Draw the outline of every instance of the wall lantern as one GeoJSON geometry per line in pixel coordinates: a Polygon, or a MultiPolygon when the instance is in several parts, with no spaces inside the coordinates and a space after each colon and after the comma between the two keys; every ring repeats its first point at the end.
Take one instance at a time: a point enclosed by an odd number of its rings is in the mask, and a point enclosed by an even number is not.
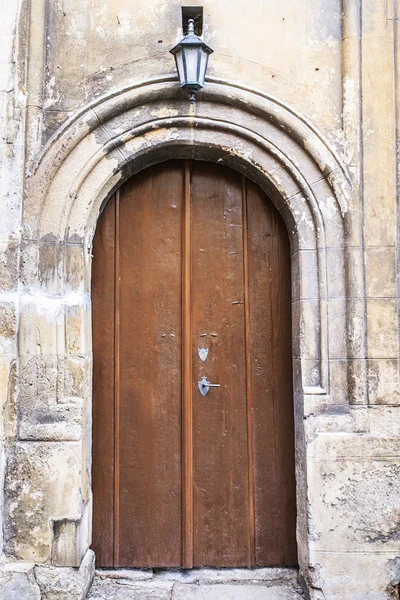
{"type": "Polygon", "coordinates": [[[209,55],[214,51],[202,41],[194,32],[194,20],[189,18],[188,25],[188,34],[175,46],[169,51],[174,55],[180,83],[180,87],[184,87],[190,95],[190,102],[194,104],[196,92],[204,86],[205,77],[209,55]]]}

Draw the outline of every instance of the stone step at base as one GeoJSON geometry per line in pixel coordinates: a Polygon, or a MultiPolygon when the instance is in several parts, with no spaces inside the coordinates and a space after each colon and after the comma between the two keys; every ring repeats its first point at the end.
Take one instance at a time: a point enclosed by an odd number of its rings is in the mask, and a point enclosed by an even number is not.
{"type": "Polygon", "coordinates": [[[88,596],[88,600],[304,600],[304,596],[285,586],[277,586],[267,587],[259,585],[239,584],[218,584],[204,585],[171,583],[139,583],[131,585],[100,581],[95,581],[91,591],[88,596]]]}
{"type": "Polygon", "coordinates": [[[196,569],[184,571],[167,570],[161,571],[126,569],[96,570],[96,576],[87,600],[304,600],[304,596],[297,583],[297,571],[293,569],[256,569],[252,570],[244,569],[196,569]]]}

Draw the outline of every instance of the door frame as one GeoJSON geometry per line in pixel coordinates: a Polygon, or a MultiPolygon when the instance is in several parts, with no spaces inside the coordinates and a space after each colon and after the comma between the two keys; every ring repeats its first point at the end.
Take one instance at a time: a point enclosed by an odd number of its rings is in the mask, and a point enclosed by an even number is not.
{"type": "MultiPolygon", "coordinates": [[[[313,481],[308,479],[304,417],[347,410],[350,397],[330,392],[346,388],[343,382],[351,379],[357,361],[347,361],[353,350],[346,345],[347,315],[350,309],[344,298],[354,296],[345,274],[347,201],[353,193],[348,172],[326,139],[301,115],[283,103],[240,84],[210,78],[203,96],[192,111],[172,75],[142,81],[103,97],[78,111],[50,140],[27,182],[23,218],[25,251],[46,260],[46,278],[34,271],[20,290],[19,357],[21,368],[28,367],[27,356],[43,362],[50,356],[57,356],[55,373],[63,373],[65,383],[58,406],[48,409],[50,417],[45,424],[21,408],[17,443],[9,451],[9,466],[18,453],[29,453],[29,460],[35,464],[35,453],[46,448],[49,468],[42,473],[37,465],[30,492],[39,492],[43,507],[34,529],[24,509],[17,512],[12,536],[4,541],[7,552],[29,561],[34,554],[36,562],[62,567],[78,566],[90,552],[91,504],[91,317],[90,290],[91,244],[101,207],[126,179],[144,168],[170,158],[191,158],[224,164],[248,176],[266,192],[286,222],[292,252],[292,290],[293,356],[297,497],[297,537],[300,571],[309,578],[309,557],[313,550],[312,519],[308,503],[313,498],[313,481]],[[70,465],[68,491],[62,498],[57,490],[63,486],[52,468],[56,449],[70,465]],[[38,338],[48,341],[38,351],[38,338]]],[[[6,479],[5,502],[15,502],[19,474],[10,467],[6,479]]],[[[35,392],[36,403],[44,403],[40,391],[35,392]]],[[[16,500],[24,506],[24,494],[22,490],[16,500]]]]}

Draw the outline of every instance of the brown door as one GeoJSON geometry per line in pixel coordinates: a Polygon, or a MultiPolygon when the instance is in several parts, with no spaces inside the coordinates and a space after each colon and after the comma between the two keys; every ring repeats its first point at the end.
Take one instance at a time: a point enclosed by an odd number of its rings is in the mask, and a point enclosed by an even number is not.
{"type": "Polygon", "coordinates": [[[285,226],[273,205],[256,185],[229,168],[201,162],[170,161],[145,170],[127,181],[107,205],[99,221],[94,241],[92,286],[93,308],[93,492],[94,496],[93,543],[98,566],[159,567],[190,567],[203,565],[221,567],[291,565],[296,564],[293,406],[292,397],[290,283],[290,252],[285,226]],[[221,387],[198,387],[203,378],[221,387]]]}

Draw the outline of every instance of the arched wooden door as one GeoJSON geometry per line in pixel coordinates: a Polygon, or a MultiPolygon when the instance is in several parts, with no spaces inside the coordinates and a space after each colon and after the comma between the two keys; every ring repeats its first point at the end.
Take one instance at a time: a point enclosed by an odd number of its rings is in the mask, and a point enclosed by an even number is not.
{"type": "Polygon", "coordinates": [[[100,218],[93,246],[92,304],[93,310],[93,493],[94,497],[93,540],[97,566],[160,567],[216,566],[220,567],[296,565],[293,407],[292,402],[290,253],[286,229],[278,212],[257,185],[224,166],[192,161],[170,161],[147,169],[126,182],[109,202],[100,218]],[[210,387],[204,396],[199,387],[202,378],[221,387],[210,387]]]}

